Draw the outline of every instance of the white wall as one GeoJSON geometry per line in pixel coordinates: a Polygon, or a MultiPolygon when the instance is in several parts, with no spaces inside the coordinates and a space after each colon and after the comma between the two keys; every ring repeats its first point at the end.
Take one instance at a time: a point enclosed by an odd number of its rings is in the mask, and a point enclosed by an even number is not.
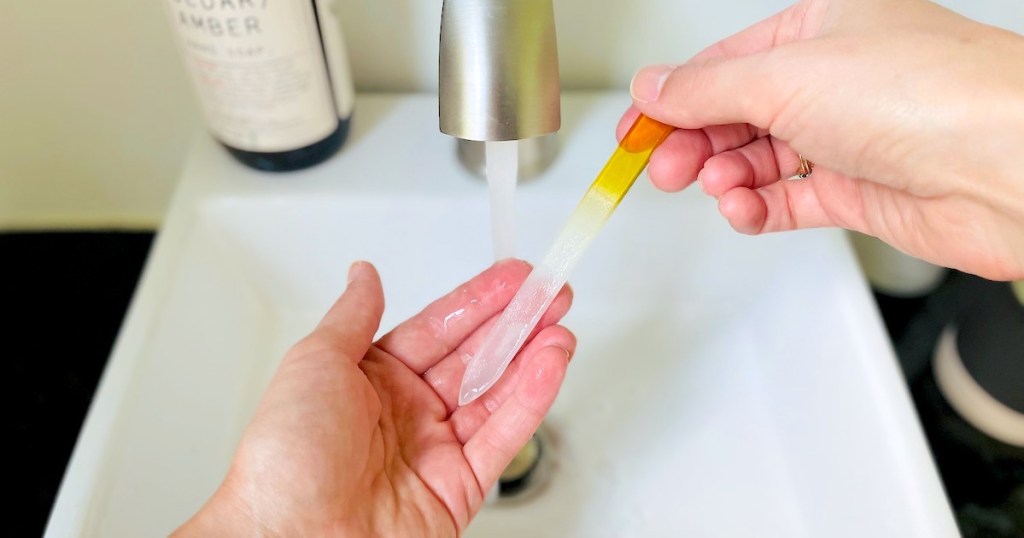
{"type": "Polygon", "coordinates": [[[179,163],[198,118],[159,3],[134,0],[105,0],[97,2],[40,2],[29,0],[4,0],[0,9],[0,228],[107,225],[151,225],[159,221],[172,192],[179,163]]]}
{"type": "MultiPolygon", "coordinates": [[[[102,0],[98,2],[40,2],[29,0],[5,0],[0,8],[0,229],[99,226],[147,227],[158,224],[173,192],[176,176],[189,140],[203,130],[159,0],[102,0]]],[[[555,0],[564,88],[625,88],[634,70],[645,63],[681,61],[704,46],[785,7],[786,0],[555,0]]],[[[435,91],[440,0],[337,0],[349,46],[357,87],[364,91],[435,91]]],[[[940,2],[979,20],[1024,32],[1024,2],[1020,0],[946,0],[940,2]]]]}

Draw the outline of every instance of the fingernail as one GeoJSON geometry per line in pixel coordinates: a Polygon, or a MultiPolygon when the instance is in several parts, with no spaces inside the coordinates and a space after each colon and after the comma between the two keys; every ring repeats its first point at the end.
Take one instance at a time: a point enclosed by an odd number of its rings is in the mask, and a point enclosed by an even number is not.
{"type": "Polygon", "coordinates": [[[656,101],[659,97],[667,79],[678,66],[665,64],[647,67],[639,71],[632,80],[630,89],[632,98],[639,103],[648,103],[656,101]]]}
{"type": "Polygon", "coordinates": [[[348,273],[348,282],[349,284],[365,275],[368,267],[368,262],[362,261],[355,261],[350,267],[348,273]]]}

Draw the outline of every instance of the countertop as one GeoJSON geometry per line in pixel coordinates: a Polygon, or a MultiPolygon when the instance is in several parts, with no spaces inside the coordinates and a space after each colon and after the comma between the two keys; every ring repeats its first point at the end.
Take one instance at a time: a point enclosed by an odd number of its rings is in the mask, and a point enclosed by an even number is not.
{"type": "Polygon", "coordinates": [[[6,525],[11,535],[22,536],[41,535],[79,431],[144,264],[153,236],[152,232],[96,231],[92,232],[0,233],[0,304],[9,322],[3,333],[9,342],[5,354],[14,374],[6,378],[14,404],[13,423],[14,460],[12,489],[17,500],[6,525]]]}

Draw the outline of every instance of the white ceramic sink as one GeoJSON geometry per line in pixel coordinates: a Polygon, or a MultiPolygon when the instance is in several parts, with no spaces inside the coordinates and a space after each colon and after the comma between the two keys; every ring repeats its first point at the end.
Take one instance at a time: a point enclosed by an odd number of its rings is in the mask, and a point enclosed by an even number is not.
{"type": "MultiPolygon", "coordinates": [[[[641,180],[572,276],[576,304],[565,322],[579,336],[580,348],[548,423],[558,443],[550,486],[527,503],[485,508],[468,532],[469,537],[799,536],[956,536],[956,530],[878,315],[842,233],[817,231],[752,238],[735,234],[716,213],[714,202],[695,191],[665,196],[641,180]]],[[[362,97],[351,142],[342,154],[316,169],[281,178],[243,170],[203,136],[191,153],[176,201],[152,256],[60,491],[47,534],[128,537],[165,534],[193,513],[218,484],[249,415],[283,351],[312,327],[343,287],[347,265],[358,258],[375,261],[383,277],[388,305],[383,327],[388,328],[490,263],[488,206],[483,184],[458,168],[451,140],[437,132],[436,96],[362,97]]],[[[523,256],[537,260],[613,147],[612,129],[628,98],[616,94],[566,96],[562,155],[552,171],[519,190],[520,238],[523,256]]]]}

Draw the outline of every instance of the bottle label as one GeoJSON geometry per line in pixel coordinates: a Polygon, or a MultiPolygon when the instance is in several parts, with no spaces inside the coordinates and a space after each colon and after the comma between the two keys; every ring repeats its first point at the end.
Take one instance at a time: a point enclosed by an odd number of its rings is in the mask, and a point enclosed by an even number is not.
{"type": "Polygon", "coordinates": [[[209,128],[220,141],[235,148],[257,152],[278,152],[296,149],[322,140],[337,128],[338,118],[313,4],[310,0],[167,0],[188,70],[192,75],[209,128]]]}

